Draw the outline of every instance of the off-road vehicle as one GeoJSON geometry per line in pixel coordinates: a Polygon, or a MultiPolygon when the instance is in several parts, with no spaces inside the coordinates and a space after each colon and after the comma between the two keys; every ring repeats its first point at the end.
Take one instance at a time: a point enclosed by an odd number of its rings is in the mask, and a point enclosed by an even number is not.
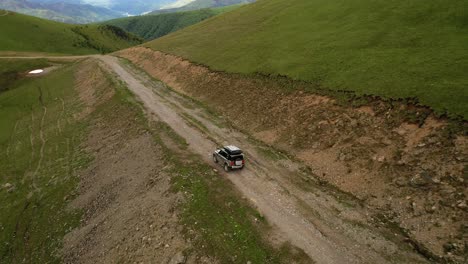
{"type": "Polygon", "coordinates": [[[243,169],[245,165],[244,155],[242,151],[242,150],[235,146],[229,145],[230,146],[226,146],[216,149],[213,154],[213,161],[216,163],[220,163],[223,167],[226,172],[233,169],[243,169]]]}

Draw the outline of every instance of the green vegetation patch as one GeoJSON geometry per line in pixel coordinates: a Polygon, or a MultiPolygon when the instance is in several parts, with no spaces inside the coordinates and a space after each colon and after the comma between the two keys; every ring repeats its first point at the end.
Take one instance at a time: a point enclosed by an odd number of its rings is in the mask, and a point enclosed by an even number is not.
{"type": "Polygon", "coordinates": [[[133,46],[141,43],[140,39],[116,28],[93,25],[79,26],[61,23],[19,14],[10,11],[8,14],[0,17],[0,51],[37,52],[43,52],[63,54],[90,54],[115,51],[133,46]]]}
{"type": "MultiPolygon", "coordinates": [[[[26,80],[15,88],[0,93],[0,212],[0,258],[3,263],[18,263],[23,261],[31,263],[59,263],[57,250],[60,249],[63,235],[79,224],[80,212],[67,210],[66,205],[73,196],[78,180],[74,175],[74,171],[85,166],[91,159],[81,151],[79,146],[87,130],[87,122],[75,120],[74,115],[81,109],[78,97],[73,87],[73,72],[76,66],[71,64],[63,69],[33,80],[26,80]]],[[[9,68],[22,69],[24,65],[20,63],[9,68]]]]}
{"type": "Polygon", "coordinates": [[[74,27],[71,30],[75,33],[81,36],[83,39],[82,41],[74,44],[76,47],[85,48],[90,48],[98,51],[101,53],[108,53],[142,43],[142,39],[129,33],[118,27],[110,25],[87,25],[74,27]]]}
{"type": "Polygon", "coordinates": [[[227,7],[208,9],[203,9],[194,11],[170,13],[155,15],[148,15],[116,19],[104,22],[106,24],[116,26],[134,34],[146,40],[152,40],[200,22],[211,17],[237,8],[239,6],[234,6],[232,7],[227,7]]]}
{"type": "Polygon", "coordinates": [[[455,0],[448,3],[442,0],[428,1],[421,0],[411,1],[398,0],[394,1],[374,0],[355,1],[321,0],[260,0],[255,3],[247,5],[145,44],[150,48],[177,55],[208,66],[214,70],[250,74],[280,75],[317,84],[323,88],[339,91],[351,91],[359,95],[375,95],[392,99],[412,98],[440,113],[447,113],[452,116],[459,115],[468,119],[468,42],[468,6],[464,0],[455,0]]]}

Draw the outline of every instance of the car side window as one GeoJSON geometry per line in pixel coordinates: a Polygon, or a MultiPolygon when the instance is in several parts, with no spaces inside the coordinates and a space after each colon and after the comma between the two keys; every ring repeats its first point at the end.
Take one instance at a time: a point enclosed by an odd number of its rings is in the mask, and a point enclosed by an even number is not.
{"type": "Polygon", "coordinates": [[[223,150],[222,150],[218,153],[220,153],[220,155],[226,158],[227,157],[227,153],[223,150]]]}

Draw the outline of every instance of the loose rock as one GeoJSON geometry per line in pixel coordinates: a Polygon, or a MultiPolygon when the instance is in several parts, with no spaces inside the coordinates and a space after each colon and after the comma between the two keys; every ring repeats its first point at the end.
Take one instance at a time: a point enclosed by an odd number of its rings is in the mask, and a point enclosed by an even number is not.
{"type": "Polygon", "coordinates": [[[467,209],[467,205],[466,201],[464,201],[457,204],[457,206],[458,208],[463,209],[467,209]]]}
{"type": "Polygon", "coordinates": [[[422,187],[427,185],[427,181],[419,174],[417,174],[417,175],[412,178],[411,178],[410,182],[411,186],[416,187],[422,187]]]}
{"type": "Polygon", "coordinates": [[[177,254],[172,257],[172,259],[167,263],[170,264],[184,264],[186,262],[186,258],[183,254],[182,252],[178,252],[177,254]]]}
{"type": "Polygon", "coordinates": [[[398,178],[393,182],[399,187],[403,187],[407,185],[408,184],[408,180],[404,177],[400,177],[398,178]]]}

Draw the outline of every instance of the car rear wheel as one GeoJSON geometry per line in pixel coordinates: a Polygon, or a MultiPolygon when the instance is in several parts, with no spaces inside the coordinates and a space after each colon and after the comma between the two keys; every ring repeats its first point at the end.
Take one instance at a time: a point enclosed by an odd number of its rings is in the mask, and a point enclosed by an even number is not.
{"type": "Polygon", "coordinates": [[[224,165],[224,170],[227,172],[229,172],[229,168],[227,164],[224,165]]]}
{"type": "Polygon", "coordinates": [[[216,163],[218,163],[217,157],[214,155],[213,156],[213,161],[216,163]]]}

